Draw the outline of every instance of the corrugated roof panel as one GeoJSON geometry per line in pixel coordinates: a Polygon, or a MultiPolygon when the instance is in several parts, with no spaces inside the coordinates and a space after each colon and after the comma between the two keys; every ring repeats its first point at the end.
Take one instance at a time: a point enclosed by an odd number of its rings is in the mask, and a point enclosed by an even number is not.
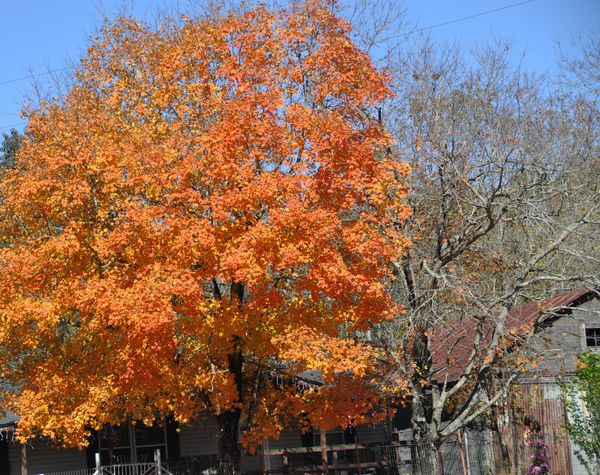
{"type": "MultiPolygon", "coordinates": [[[[432,341],[432,355],[439,382],[443,382],[446,377],[450,381],[457,379],[468,365],[474,349],[474,342],[478,333],[478,325],[481,325],[481,341],[482,341],[474,358],[483,357],[483,352],[487,351],[486,342],[490,342],[495,326],[494,318],[479,319],[474,316],[451,322],[447,322],[435,329],[432,341]]],[[[563,309],[587,294],[592,295],[593,291],[586,289],[580,289],[552,297],[538,302],[533,302],[513,307],[509,312],[506,325],[509,331],[516,332],[533,323],[545,314],[551,314],[563,309]]]]}

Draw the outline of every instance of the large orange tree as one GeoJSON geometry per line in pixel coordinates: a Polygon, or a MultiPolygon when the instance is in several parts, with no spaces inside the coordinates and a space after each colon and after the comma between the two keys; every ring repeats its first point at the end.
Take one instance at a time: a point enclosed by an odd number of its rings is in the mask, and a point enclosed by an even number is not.
{"type": "Polygon", "coordinates": [[[276,12],[260,7],[242,12],[165,22],[157,29],[126,18],[106,23],[89,48],[64,96],[43,101],[28,111],[27,132],[14,166],[1,180],[0,319],[1,373],[6,390],[0,402],[21,415],[18,431],[23,440],[40,433],[66,445],[84,445],[91,429],[128,420],[152,421],[169,414],[182,423],[204,411],[217,420],[221,473],[239,471],[240,440],[249,445],[278,432],[291,419],[322,428],[363,421],[376,402],[367,371],[374,356],[351,336],[397,311],[387,292],[388,262],[399,259],[408,243],[392,225],[408,214],[403,181],[409,168],[387,156],[390,139],[373,112],[388,93],[386,79],[348,38],[349,26],[316,1],[276,12]],[[317,370],[324,385],[318,391],[293,381],[305,370],[317,370]]]}

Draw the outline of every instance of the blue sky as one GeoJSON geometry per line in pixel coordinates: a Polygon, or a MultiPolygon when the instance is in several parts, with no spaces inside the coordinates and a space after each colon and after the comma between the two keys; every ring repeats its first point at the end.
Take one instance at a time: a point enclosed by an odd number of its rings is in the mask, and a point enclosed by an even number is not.
{"type": "MultiPolygon", "coordinates": [[[[0,132],[6,132],[13,125],[18,129],[22,128],[19,112],[26,94],[31,92],[32,80],[11,81],[35,73],[43,73],[48,70],[64,68],[69,60],[77,59],[86,48],[87,40],[104,13],[110,17],[116,15],[126,4],[139,17],[150,17],[156,7],[167,7],[177,4],[178,0],[139,0],[135,2],[118,0],[0,0],[0,42],[3,46],[2,63],[0,70],[0,132]]],[[[456,42],[468,49],[489,41],[495,36],[513,41],[515,55],[526,52],[524,66],[531,71],[551,71],[555,68],[556,46],[559,41],[569,50],[570,40],[578,34],[588,35],[593,31],[600,32],[600,0],[536,0],[514,7],[428,30],[435,39],[444,42],[456,42]]],[[[396,0],[406,9],[408,22],[423,28],[513,4],[520,0],[396,0]]],[[[39,76],[41,82],[48,81],[48,76],[39,76]]]]}

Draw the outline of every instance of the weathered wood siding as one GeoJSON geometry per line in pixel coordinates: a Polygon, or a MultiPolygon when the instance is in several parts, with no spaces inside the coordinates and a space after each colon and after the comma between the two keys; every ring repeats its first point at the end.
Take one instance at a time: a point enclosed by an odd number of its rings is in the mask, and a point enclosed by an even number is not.
{"type": "Polygon", "coordinates": [[[540,362],[540,373],[545,376],[559,377],[571,373],[575,370],[575,359],[578,354],[587,351],[599,351],[599,349],[587,348],[585,337],[585,328],[600,328],[600,300],[595,298],[573,309],[571,314],[566,315],[553,321],[551,325],[543,329],[533,338],[532,345],[543,358],[540,362]]]}
{"type": "Polygon", "coordinates": [[[515,459],[520,461],[524,465],[518,468],[526,472],[528,460],[532,454],[531,445],[532,440],[538,439],[543,440],[547,443],[550,450],[552,473],[573,474],[571,449],[568,435],[564,428],[567,421],[567,415],[565,407],[560,398],[560,389],[556,383],[550,382],[522,383],[513,394],[514,417],[519,422],[513,425],[513,436],[516,444],[515,448],[519,456],[515,459]]]}
{"type": "Polygon", "coordinates": [[[583,473],[582,468],[574,453],[573,445],[565,428],[568,416],[566,409],[561,399],[561,390],[556,381],[567,377],[575,371],[575,362],[578,354],[588,351],[599,351],[599,348],[588,348],[586,344],[585,328],[600,328],[600,299],[595,298],[572,309],[571,313],[554,320],[533,339],[533,345],[543,358],[536,360],[538,367],[525,377],[512,393],[514,418],[513,435],[516,443],[517,459],[522,460],[524,472],[531,452],[529,445],[532,438],[541,438],[548,443],[552,458],[552,473],[569,474],[583,473]]]}

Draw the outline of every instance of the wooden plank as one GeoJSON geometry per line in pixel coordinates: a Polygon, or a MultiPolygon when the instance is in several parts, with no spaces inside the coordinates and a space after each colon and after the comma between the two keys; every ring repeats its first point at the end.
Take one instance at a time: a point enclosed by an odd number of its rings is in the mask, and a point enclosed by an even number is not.
{"type": "MultiPolygon", "coordinates": [[[[311,465],[309,466],[294,467],[292,472],[309,473],[322,473],[322,467],[318,466],[311,465]]],[[[364,462],[360,463],[360,467],[363,469],[368,468],[386,468],[390,466],[389,463],[383,461],[381,462],[364,462]]],[[[336,467],[339,470],[358,469],[359,465],[358,463],[349,463],[345,464],[341,464],[336,467]]]]}
{"type": "MultiPolygon", "coordinates": [[[[313,446],[311,447],[297,447],[281,449],[275,449],[263,450],[262,453],[268,455],[280,455],[298,453],[307,453],[322,452],[322,446],[313,446]]],[[[336,444],[326,446],[328,451],[340,451],[344,450],[367,449],[372,448],[362,444],[336,444]]]]}

